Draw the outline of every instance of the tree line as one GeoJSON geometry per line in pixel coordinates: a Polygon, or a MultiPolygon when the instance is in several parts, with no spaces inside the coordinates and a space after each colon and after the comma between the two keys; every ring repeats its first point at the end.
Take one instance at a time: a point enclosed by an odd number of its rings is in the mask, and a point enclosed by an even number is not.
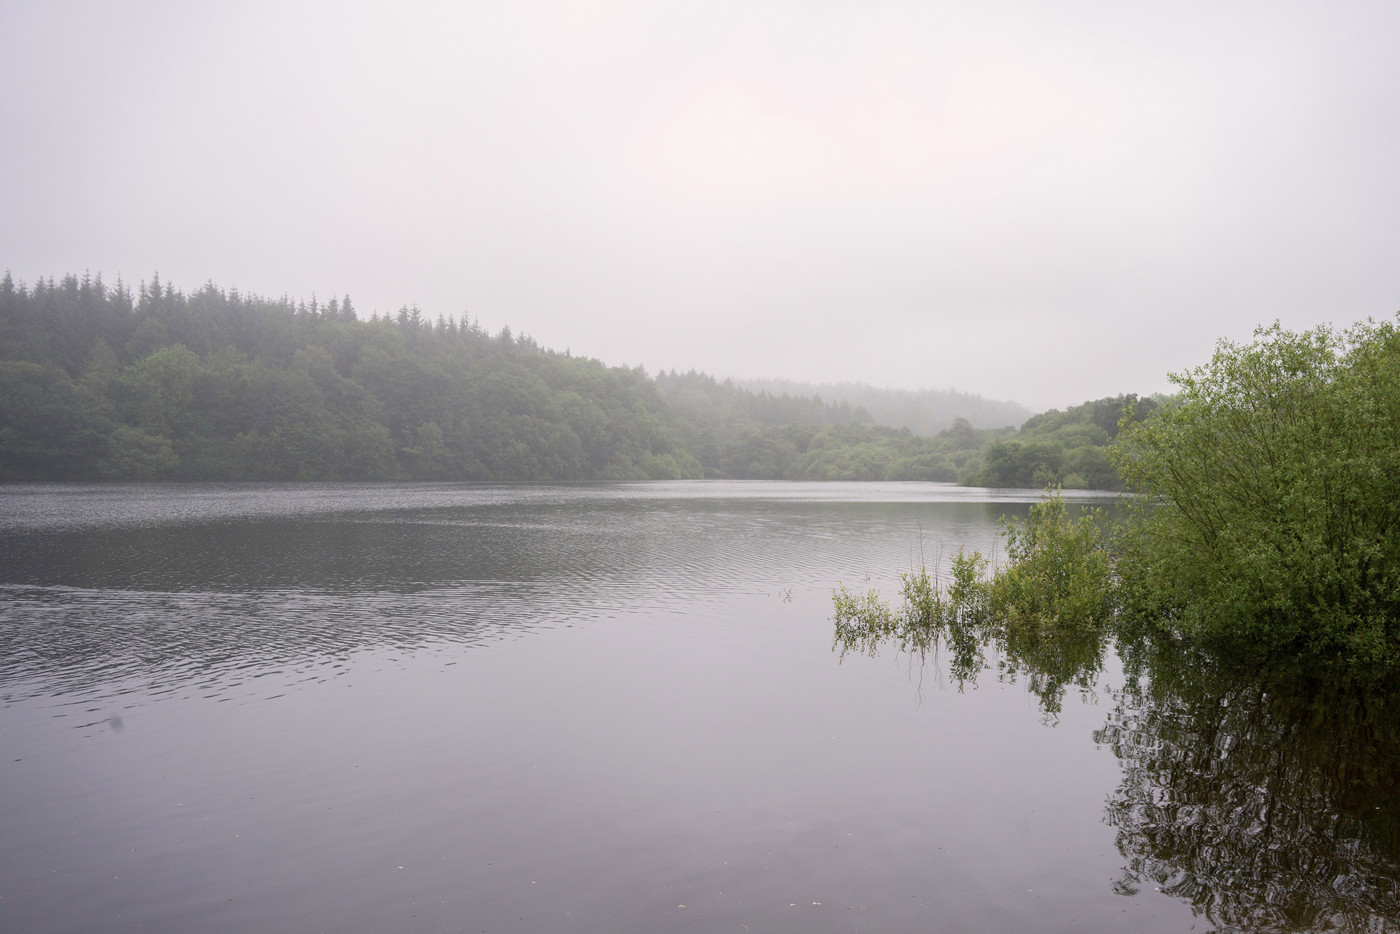
{"type": "Polygon", "coordinates": [[[1126,411],[1139,421],[1154,412],[1162,400],[1128,394],[1087,402],[1063,411],[1055,409],[1028,418],[1020,427],[978,427],[959,414],[932,435],[920,435],[907,427],[878,424],[867,408],[846,402],[824,403],[821,397],[770,396],[698,373],[669,373],[657,376],[659,392],[674,410],[679,436],[705,467],[706,475],[757,479],[957,482],[980,486],[1042,489],[1048,485],[1082,489],[1121,490],[1125,488],[1107,453],[1126,411]]]}
{"type": "Polygon", "coordinates": [[[150,479],[209,480],[364,479],[480,480],[671,479],[701,476],[701,467],[676,440],[654,383],[640,369],[608,368],[599,361],[543,351],[530,339],[444,318],[429,322],[416,308],[358,321],[350,298],[311,304],[225,292],[211,284],[188,296],[155,279],[133,293],[120,283],[109,289],[98,276],[41,281],[26,290],[7,276],[0,283],[0,475],[7,479],[150,479]]]}
{"type": "Polygon", "coordinates": [[[134,289],[90,275],[41,279],[28,288],[7,274],[0,281],[0,480],[147,479],[194,480],[643,480],[701,478],[820,480],[929,480],[999,486],[1121,487],[1105,452],[1128,396],[1032,417],[1021,429],[977,427],[957,414],[933,435],[883,423],[849,400],[756,391],[700,373],[647,373],[547,349],[530,337],[441,316],[431,320],[414,306],[361,320],[349,296],[320,300],[269,299],[207,284],[188,295],[156,277],[134,289]]]}

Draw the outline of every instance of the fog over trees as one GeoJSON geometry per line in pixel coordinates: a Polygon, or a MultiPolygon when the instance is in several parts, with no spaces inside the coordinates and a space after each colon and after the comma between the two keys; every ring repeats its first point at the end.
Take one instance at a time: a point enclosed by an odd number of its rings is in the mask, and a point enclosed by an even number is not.
{"type": "Polygon", "coordinates": [[[833,402],[845,402],[865,409],[878,424],[908,429],[918,435],[933,435],[952,426],[956,418],[964,418],[975,428],[1016,427],[1033,414],[1031,410],[1017,402],[994,400],[948,388],[940,389],[906,390],[877,387],[862,383],[815,383],[776,379],[742,379],[735,382],[744,388],[773,395],[818,396],[833,402]]]}
{"type": "Polygon", "coordinates": [[[899,394],[856,388],[823,395],[750,388],[698,372],[656,374],[547,349],[528,336],[403,307],[393,314],[359,319],[351,298],[269,299],[207,284],[188,295],[156,276],[134,288],[90,275],[40,279],[28,288],[7,273],[0,281],[0,478],[14,480],[79,479],[257,480],[644,480],[713,477],[746,479],[959,481],[998,486],[1120,487],[1104,452],[1128,396],[1031,417],[1021,429],[983,427],[1016,407],[950,391],[899,394]]]}

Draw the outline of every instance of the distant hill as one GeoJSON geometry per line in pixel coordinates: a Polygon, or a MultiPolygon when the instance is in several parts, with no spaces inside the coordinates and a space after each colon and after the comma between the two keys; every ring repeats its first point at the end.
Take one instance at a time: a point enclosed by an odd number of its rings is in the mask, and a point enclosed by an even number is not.
{"type": "Polygon", "coordinates": [[[876,424],[908,429],[916,435],[932,436],[951,427],[957,418],[964,418],[975,428],[1000,428],[1020,425],[1032,415],[1032,411],[1019,403],[986,399],[980,396],[949,389],[901,390],[875,387],[860,383],[810,383],[771,379],[733,380],[737,386],[775,396],[811,397],[818,396],[827,403],[845,403],[867,411],[876,424]]]}
{"type": "Polygon", "coordinates": [[[1123,395],[1032,416],[1021,406],[951,391],[900,392],[850,384],[807,385],[773,380],[739,385],[698,372],[656,374],[544,349],[529,337],[441,317],[432,322],[415,307],[362,321],[347,296],[323,304],[226,292],[211,283],[188,295],[154,278],[135,292],[86,275],[41,279],[29,287],[0,275],[0,480],[442,480],[455,481],[642,480],[709,478],[867,481],[937,481],[1008,487],[1122,488],[1106,452],[1125,406],[1134,402],[1140,418],[1157,402],[1123,395]]]}

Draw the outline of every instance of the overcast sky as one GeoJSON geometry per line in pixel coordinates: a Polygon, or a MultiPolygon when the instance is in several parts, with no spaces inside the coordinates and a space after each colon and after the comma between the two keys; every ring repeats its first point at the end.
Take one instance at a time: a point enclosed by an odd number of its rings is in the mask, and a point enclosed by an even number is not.
{"type": "Polygon", "coordinates": [[[708,371],[720,376],[860,381],[903,388],[950,387],[1045,408],[1116,393],[1167,389],[1166,372],[1206,362],[1218,337],[1241,339],[1275,318],[1298,328],[1400,311],[1400,2],[1111,2],[499,3],[6,3],[0,6],[0,265],[21,280],[87,270],[134,284],[154,273],[190,292],[207,281],[269,296],[351,295],[362,316],[416,303],[428,316],[465,314],[610,363],[708,371]]]}

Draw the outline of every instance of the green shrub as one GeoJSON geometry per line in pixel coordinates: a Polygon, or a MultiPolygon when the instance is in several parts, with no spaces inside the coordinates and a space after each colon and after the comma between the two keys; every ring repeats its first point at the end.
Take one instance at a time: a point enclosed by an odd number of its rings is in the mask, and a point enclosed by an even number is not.
{"type": "Polygon", "coordinates": [[[1024,675],[1048,714],[1058,712],[1062,693],[1071,683],[1086,688],[1100,668],[1112,605],[1110,563],[1097,525],[1101,518],[1094,509],[1071,521],[1058,490],[1048,490],[1045,499],[1031,508],[1027,520],[1004,522],[1009,563],[989,573],[990,563],[980,552],[962,550],[952,559],[947,587],[924,566],[901,574],[900,605],[895,610],[873,591],[858,595],[840,586],[834,594],[837,647],[873,655],[883,643],[920,655],[946,648],[951,676],[959,684],[973,681],[987,665],[987,649],[996,650],[999,676],[1010,681],[1024,675]]]}
{"type": "Polygon", "coordinates": [[[989,596],[992,613],[1004,618],[1008,627],[1019,628],[1033,627],[1042,632],[1092,632],[1103,628],[1111,619],[1113,582],[1111,562],[1100,531],[1101,511],[1087,508],[1078,519],[1071,519],[1058,489],[1050,489],[1042,501],[1030,507],[1026,520],[1002,520],[1007,542],[1008,565],[993,576],[989,596]]]}
{"type": "Polygon", "coordinates": [[[884,641],[896,634],[896,617],[874,589],[861,594],[848,590],[842,583],[833,593],[834,617],[837,644],[845,651],[855,651],[873,656],[884,641]]]}
{"type": "Polygon", "coordinates": [[[1344,654],[1361,662],[1390,663],[1400,659],[1400,334],[1393,323],[1367,323],[1342,333],[1326,326],[1295,334],[1276,325],[1258,331],[1250,344],[1221,342],[1210,364],[1171,378],[1181,390],[1174,400],[1141,424],[1126,418],[1112,457],[1131,489],[1145,495],[1119,539],[1121,592],[1129,609],[1183,634],[1266,648],[1344,654]]]}

